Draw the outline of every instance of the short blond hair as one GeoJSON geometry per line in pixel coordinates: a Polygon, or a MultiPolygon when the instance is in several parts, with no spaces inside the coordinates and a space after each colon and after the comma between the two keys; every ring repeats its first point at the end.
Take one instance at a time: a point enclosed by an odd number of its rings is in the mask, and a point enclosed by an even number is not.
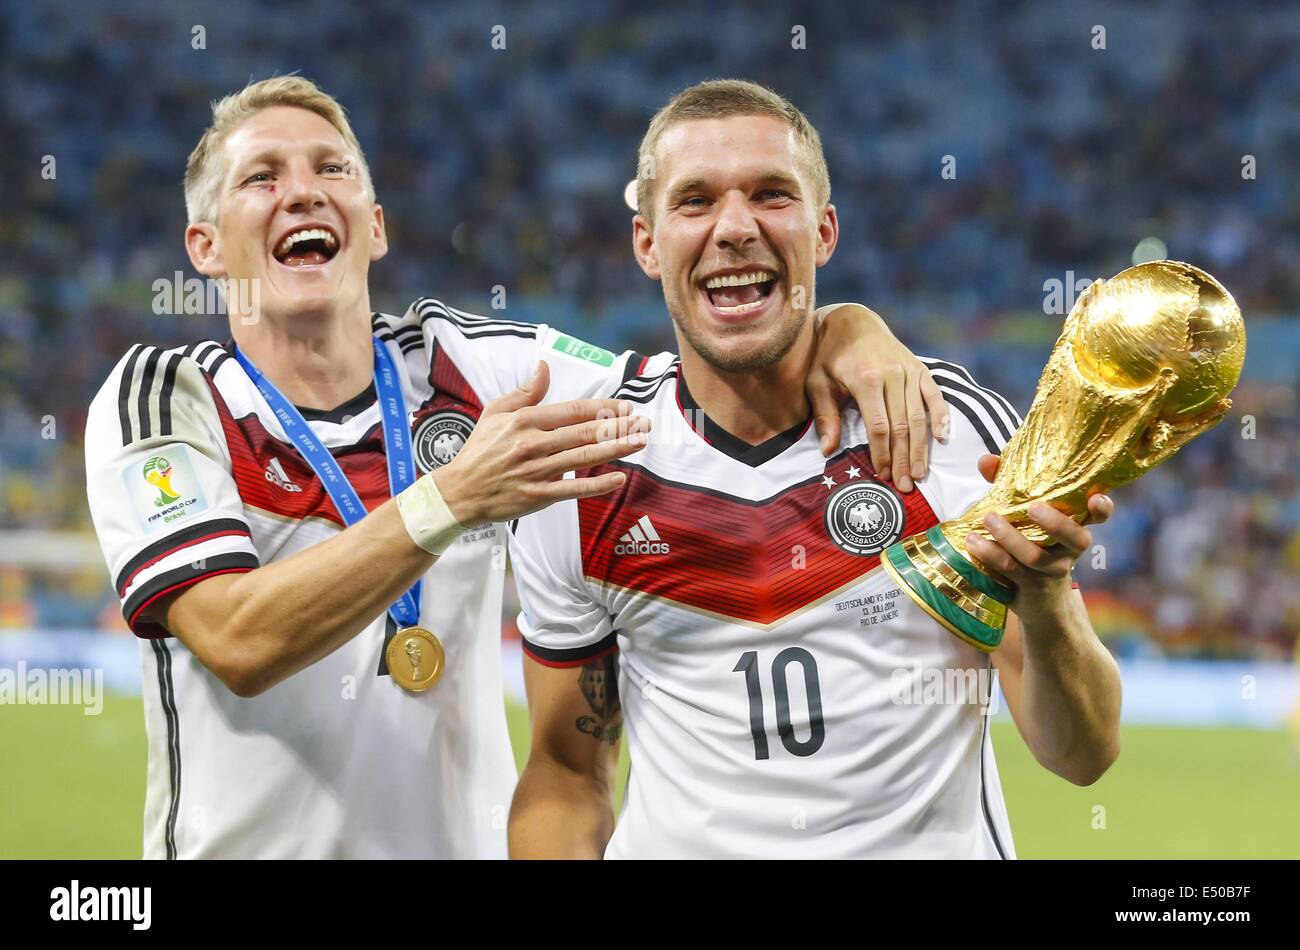
{"type": "Polygon", "coordinates": [[[309,80],[300,76],[289,75],[275,77],[251,83],[241,90],[212,103],[212,123],[205,131],[187,160],[184,187],[187,214],[190,225],[201,221],[216,222],[217,198],[224,170],[220,152],[225,140],[242,123],[264,109],[279,106],[302,108],[321,116],[337,130],[356,155],[363,184],[372,201],[376,199],[373,184],[363,152],[340,103],[309,80]]]}
{"type": "Polygon", "coordinates": [[[750,81],[733,79],[703,81],[680,92],[655,114],[638,149],[637,178],[637,211],[648,220],[652,220],[654,185],[654,154],[661,136],[672,126],[684,121],[757,115],[773,117],[784,121],[790,126],[805,154],[805,169],[812,178],[819,210],[830,200],[830,180],[820,137],[816,129],[803,113],[789,101],[771,89],[750,81]]]}

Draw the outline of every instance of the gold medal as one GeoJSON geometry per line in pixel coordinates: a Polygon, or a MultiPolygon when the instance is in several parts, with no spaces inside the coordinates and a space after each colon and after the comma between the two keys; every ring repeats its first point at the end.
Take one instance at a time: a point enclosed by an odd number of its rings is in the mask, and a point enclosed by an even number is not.
{"type": "Polygon", "coordinates": [[[386,662],[389,673],[395,683],[409,692],[422,692],[434,686],[442,676],[445,660],[444,649],[437,636],[423,627],[413,626],[399,629],[390,642],[386,651],[386,662]]]}

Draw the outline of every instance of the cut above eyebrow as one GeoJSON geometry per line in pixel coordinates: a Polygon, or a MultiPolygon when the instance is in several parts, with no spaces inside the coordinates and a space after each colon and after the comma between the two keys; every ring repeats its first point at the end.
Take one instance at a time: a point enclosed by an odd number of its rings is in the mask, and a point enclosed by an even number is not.
{"type": "MultiPolygon", "coordinates": [[[[272,146],[261,150],[246,159],[239,162],[232,166],[232,172],[239,173],[251,167],[264,164],[274,166],[283,162],[282,151],[278,146],[272,146]]],[[[354,161],[346,148],[340,149],[335,145],[323,142],[313,143],[308,147],[311,155],[317,159],[325,155],[332,155],[337,156],[340,163],[351,165],[354,161]]]]}

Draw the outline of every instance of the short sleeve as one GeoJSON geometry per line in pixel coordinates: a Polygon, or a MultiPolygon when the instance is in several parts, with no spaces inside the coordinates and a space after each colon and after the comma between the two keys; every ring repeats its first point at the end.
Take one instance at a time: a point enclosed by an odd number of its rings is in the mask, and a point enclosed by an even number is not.
{"type": "Polygon", "coordinates": [[[90,405],[85,440],[88,503],[95,529],[128,625],[139,637],[166,637],[169,632],[150,615],[150,607],[161,598],[211,576],[254,570],[260,564],[234,478],[214,399],[199,365],[181,353],[137,345],[122,358],[90,405]]]}
{"type": "Polygon", "coordinates": [[[933,441],[931,447],[931,473],[920,487],[937,503],[939,519],[946,520],[958,517],[972,504],[984,497],[991,485],[979,474],[977,463],[983,454],[1000,455],[1020,423],[1020,418],[1008,401],[997,393],[978,384],[964,368],[945,361],[923,358],[950,409],[951,427],[946,441],[933,441]]]}
{"type": "Polygon", "coordinates": [[[578,666],[617,650],[617,640],[609,610],[595,598],[582,573],[576,502],[564,500],[514,522],[508,527],[510,554],[521,607],[518,622],[525,653],[540,664],[553,667],[578,666]]]}
{"type": "Polygon", "coordinates": [[[623,383],[643,370],[650,359],[632,351],[614,353],[549,326],[467,313],[430,297],[415,300],[393,330],[404,349],[414,351],[412,334],[418,329],[424,343],[420,349],[429,366],[431,388],[463,401],[486,403],[522,386],[533,376],[539,361],[546,360],[551,370],[551,383],[544,402],[607,397],[623,383]]]}
{"type": "Polygon", "coordinates": [[[973,504],[983,498],[991,487],[978,472],[978,459],[984,454],[1001,455],[1022,420],[1009,401],[995,391],[979,385],[964,367],[944,361],[921,359],[929,368],[951,410],[952,430],[945,443],[933,442],[931,448],[931,474],[920,486],[923,492],[937,500],[939,519],[947,520],[959,517],[973,504]]]}

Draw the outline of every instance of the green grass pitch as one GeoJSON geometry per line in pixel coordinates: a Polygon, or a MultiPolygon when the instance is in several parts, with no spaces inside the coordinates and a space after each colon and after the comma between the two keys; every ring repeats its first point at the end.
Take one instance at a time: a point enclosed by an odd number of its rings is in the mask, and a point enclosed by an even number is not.
{"type": "MultiPolygon", "coordinates": [[[[1253,857],[1300,858],[1300,823],[1295,820],[1296,803],[1300,801],[1300,756],[1287,733],[1231,729],[1125,728],[1121,760],[1101,782],[1090,788],[1073,787],[1036,766],[1011,724],[994,723],[994,740],[1018,853],[1023,858],[1253,857]]],[[[79,706],[0,706],[0,857],[139,857],[145,772],[145,753],[141,700],[108,696],[102,716],[86,717],[79,706]]],[[[522,765],[528,743],[526,715],[519,708],[507,709],[517,755],[522,765]]]]}

